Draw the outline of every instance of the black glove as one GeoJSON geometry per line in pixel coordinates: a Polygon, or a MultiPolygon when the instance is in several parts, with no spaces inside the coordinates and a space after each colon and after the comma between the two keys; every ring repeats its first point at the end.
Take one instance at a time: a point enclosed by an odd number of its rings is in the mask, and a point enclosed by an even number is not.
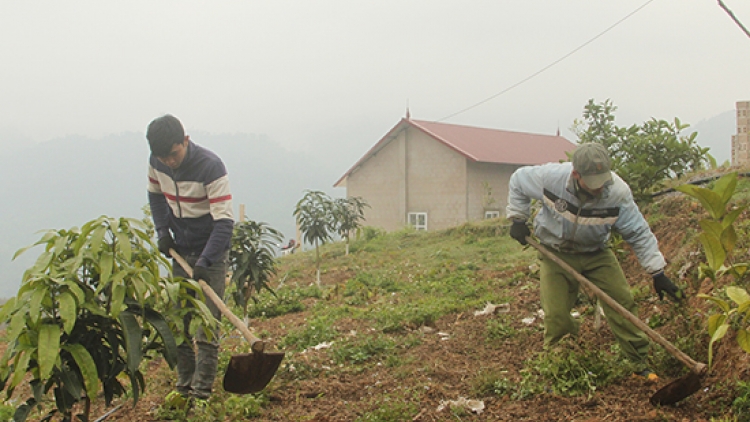
{"type": "Polygon", "coordinates": [[[196,265],[193,270],[193,279],[197,281],[200,280],[204,280],[205,282],[210,284],[210,275],[207,267],[196,265]]]}
{"type": "Polygon", "coordinates": [[[530,230],[525,221],[514,220],[511,226],[510,231],[510,236],[516,240],[522,245],[527,245],[526,237],[531,235],[530,230]]]}
{"type": "Polygon", "coordinates": [[[675,302],[680,302],[684,296],[684,293],[662,272],[653,275],[653,283],[655,290],[662,301],[664,298],[664,293],[668,294],[675,302]]]}
{"type": "Polygon", "coordinates": [[[171,235],[167,235],[158,239],[158,250],[167,257],[171,257],[169,250],[172,249],[177,250],[177,246],[174,240],[171,235]]]}

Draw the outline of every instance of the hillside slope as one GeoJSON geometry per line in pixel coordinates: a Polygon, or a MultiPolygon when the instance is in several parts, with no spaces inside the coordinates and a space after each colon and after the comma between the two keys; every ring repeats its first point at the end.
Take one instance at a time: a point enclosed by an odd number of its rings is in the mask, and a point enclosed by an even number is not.
{"type": "MultiPolygon", "coordinates": [[[[222,391],[219,378],[207,415],[188,416],[188,420],[325,421],[552,421],[749,420],[732,401],[749,397],[750,356],[739,349],[731,331],[715,351],[713,372],[704,379],[704,389],[675,406],[654,408],[648,398],[663,385],[685,373],[685,367],[654,344],[651,361],[662,380],[652,384],[630,377],[630,367],[620,359],[606,323],[597,330],[593,304],[583,296],[577,309],[583,324],[579,338],[566,340],[561,348],[542,354],[542,335],[535,251],[524,249],[506,235],[503,220],[466,225],[438,233],[419,233],[407,230],[385,235],[369,228],[346,256],[343,243],[322,247],[321,286],[315,284],[315,251],[283,257],[274,284],[278,297],[263,293],[251,308],[251,327],[268,342],[268,348],[286,351],[285,361],[265,391],[255,396],[233,396],[222,391]],[[499,306],[494,313],[480,315],[488,302],[499,306]],[[482,413],[475,413],[466,405],[483,405],[482,413]]],[[[715,284],[697,278],[697,265],[705,260],[696,239],[703,210],[683,195],[670,195],[644,209],[669,263],[668,272],[687,291],[688,299],[681,307],[655,297],[650,281],[626,247],[618,252],[640,308],[640,318],[699,362],[707,362],[707,317],[716,310],[704,299],[696,298],[696,293],[719,294],[730,280],[721,279],[715,284]]],[[[156,363],[150,372],[147,395],[133,408],[127,404],[111,415],[111,420],[154,421],[176,416],[160,407],[175,375],[162,363],[156,363]]],[[[220,374],[230,355],[248,350],[245,343],[225,321],[220,374]]],[[[741,231],[738,261],[748,262],[746,231],[750,219],[746,211],[736,223],[741,231]]],[[[747,196],[748,187],[743,180],[737,197],[747,196]]],[[[93,414],[103,414],[102,402],[93,414]]]]}

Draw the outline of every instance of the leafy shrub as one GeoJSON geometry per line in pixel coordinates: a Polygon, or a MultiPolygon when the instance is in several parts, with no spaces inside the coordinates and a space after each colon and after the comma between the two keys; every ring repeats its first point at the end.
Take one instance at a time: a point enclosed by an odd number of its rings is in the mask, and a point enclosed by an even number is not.
{"type": "Polygon", "coordinates": [[[682,123],[676,117],[673,122],[662,120],[652,119],[640,125],[635,124],[628,127],[619,127],[615,125],[614,113],[617,109],[609,99],[597,105],[591,98],[584,108],[583,121],[576,120],[574,130],[579,139],[579,143],[596,142],[605,146],[610,153],[613,170],[630,185],[635,199],[639,202],[648,202],[651,198],[651,193],[660,188],[665,180],[672,178],[678,178],[685,174],[705,167],[709,160],[708,148],[701,148],[696,141],[697,131],[685,136],[680,133],[690,126],[682,123]]]}
{"type": "Polygon", "coordinates": [[[251,298],[255,300],[253,292],[257,294],[264,289],[273,294],[273,290],[269,285],[269,278],[276,273],[275,246],[283,240],[281,233],[265,224],[252,221],[246,221],[235,224],[233,231],[232,243],[229,255],[229,264],[232,274],[231,278],[234,288],[230,291],[235,302],[241,309],[242,315],[246,315],[248,303],[251,298]]]}
{"type": "Polygon", "coordinates": [[[86,405],[79,419],[87,420],[90,401],[97,396],[101,386],[107,405],[127,391],[121,381],[121,374],[125,374],[130,380],[130,393],[136,403],[145,386],[145,380],[140,369],[141,361],[161,354],[172,367],[176,362],[176,340],[172,330],[189,310],[185,302],[192,304],[200,320],[209,327],[213,319],[204,303],[189,293],[202,297],[201,289],[195,282],[181,279],[174,280],[161,277],[160,265],[169,267],[168,262],[155,248],[142,222],[134,219],[101,217],[85,224],[79,229],[47,231],[37,243],[17,251],[16,256],[37,245],[43,245],[44,249],[33,266],[25,272],[17,296],[7,301],[0,313],[0,320],[8,323],[7,337],[13,339],[0,362],[0,379],[10,397],[17,386],[30,374],[33,396],[17,408],[13,420],[24,421],[35,406],[40,405],[51,390],[57,407],[48,414],[48,418],[59,412],[65,422],[73,419],[73,405],[83,399],[86,405]]]}

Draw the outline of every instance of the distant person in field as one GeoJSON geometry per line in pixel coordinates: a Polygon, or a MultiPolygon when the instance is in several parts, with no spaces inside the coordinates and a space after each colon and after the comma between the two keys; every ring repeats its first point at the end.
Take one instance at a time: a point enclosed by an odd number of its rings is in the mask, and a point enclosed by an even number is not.
{"type": "MultiPolygon", "coordinates": [[[[153,120],[148,126],[146,135],[151,151],[148,174],[148,197],[158,239],[158,248],[161,253],[171,257],[170,249],[177,251],[193,268],[193,280],[204,279],[219,297],[223,297],[230,244],[234,224],[231,193],[226,169],[221,159],[214,153],[192,142],[178,119],[171,115],[164,115],[153,120]]],[[[213,339],[208,340],[203,330],[198,329],[194,340],[189,335],[190,316],[186,316],[184,323],[184,332],[189,340],[178,346],[177,382],[176,389],[166,398],[169,403],[191,403],[209,398],[217,372],[218,358],[218,328],[214,333],[213,339]]],[[[209,299],[206,304],[215,318],[222,318],[219,309],[209,299]]],[[[173,268],[174,276],[188,277],[187,273],[175,262],[173,268]]]]}
{"type": "MultiPolygon", "coordinates": [[[[532,235],[526,221],[530,218],[531,200],[538,200],[542,208],[534,219],[534,234],[544,246],[592,282],[630,312],[637,315],[637,307],[622,269],[608,243],[611,231],[616,230],[632,247],[642,267],[651,274],[655,290],[662,300],[665,294],[675,300],[680,301],[683,294],[664,273],[666,262],[658,247],[657,240],[634,201],[629,186],[610,169],[610,159],[604,146],[597,143],[584,143],[575,150],[570,162],[521,167],[511,176],[506,217],[512,221],[510,235],[523,245],[527,244],[526,237],[532,235]]],[[[544,347],[555,345],[566,334],[577,335],[579,323],[569,314],[578,297],[579,283],[572,275],[548,258],[541,256],[540,278],[541,305],[544,312],[544,347]]],[[[659,378],[647,365],[649,340],[643,332],[607,305],[602,304],[609,326],[625,356],[637,366],[636,375],[652,381],[659,378]]]]}
{"type": "Polygon", "coordinates": [[[293,254],[296,248],[297,247],[296,242],[294,239],[290,239],[287,245],[281,247],[282,256],[283,255],[293,254]]]}

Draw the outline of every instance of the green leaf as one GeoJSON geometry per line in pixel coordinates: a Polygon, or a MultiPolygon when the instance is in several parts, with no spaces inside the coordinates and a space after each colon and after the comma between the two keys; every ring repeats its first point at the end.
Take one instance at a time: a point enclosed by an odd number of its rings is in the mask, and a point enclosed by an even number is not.
{"type": "Polygon", "coordinates": [[[51,374],[59,354],[61,333],[60,328],[57,324],[42,324],[39,331],[37,355],[39,368],[39,378],[43,380],[48,379],[51,374]]]}
{"type": "Polygon", "coordinates": [[[100,279],[99,281],[100,285],[105,285],[108,283],[114,268],[114,258],[113,253],[107,251],[103,251],[100,256],[99,266],[100,270],[100,279]]]}
{"type": "MultiPolygon", "coordinates": [[[[122,280],[127,276],[129,271],[127,269],[123,269],[119,271],[112,277],[111,278],[110,282],[113,286],[114,285],[122,284],[122,280]]],[[[97,293],[101,293],[107,286],[103,284],[100,283],[98,287],[97,288],[97,293]]]]}
{"type": "Polygon", "coordinates": [[[738,314],[745,314],[743,321],[747,321],[750,317],[750,312],[748,312],[750,309],[750,302],[744,302],[738,306],[737,311],[738,314]]]}
{"type": "Polygon", "coordinates": [[[17,250],[13,256],[11,260],[15,260],[18,256],[24,253],[28,250],[38,245],[36,244],[32,244],[34,245],[29,245],[17,250]]]}
{"type": "Polygon", "coordinates": [[[174,302],[178,301],[180,289],[180,283],[176,282],[168,281],[165,283],[166,287],[165,291],[166,289],[170,301],[174,302]]]}
{"type": "Polygon", "coordinates": [[[740,206],[726,214],[721,223],[725,227],[731,226],[747,207],[745,206],[740,206]]]}
{"type": "Polygon", "coordinates": [[[747,291],[739,287],[735,286],[728,286],[726,289],[726,293],[728,297],[734,301],[737,305],[741,305],[750,302],[750,296],[747,291]]]}
{"type": "Polygon", "coordinates": [[[63,323],[63,328],[65,333],[70,334],[75,325],[78,311],[77,308],[76,300],[70,292],[63,292],[58,296],[59,306],[58,312],[59,310],[60,317],[63,323]]]}
{"type": "Polygon", "coordinates": [[[33,409],[36,406],[37,402],[34,398],[29,398],[28,400],[18,407],[14,413],[12,421],[17,422],[22,422],[26,421],[26,420],[33,409]]]}
{"type": "Polygon", "coordinates": [[[724,230],[724,226],[719,222],[714,220],[706,219],[702,219],[699,223],[703,231],[718,239],[721,237],[724,230]]]}
{"type": "Polygon", "coordinates": [[[63,282],[64,285],[68,287],[70,293],[73,294],[77,302],[78,303],[82,303],[86,300],[86,296],[84,292],[76,282],[75,280],[65,279],[63,282]]]}
{"type": "Polygon", "coordinates": [[[128,373],[128,375],[130,379],[131,390],[131,394],[133,397],[134,404],[136,404],[138,401],[140,397],[140,386],[136,377],[135,372],[133,373],[128,373]]]}
{"type": "Polygon", "coordinates": [[[69,368],[65,367],[60,370],[59,374],[60,380],[63,386],[68,393],[73,397],[80,397],[83,390],[83,386],[82,386],[78,376],[74,371],[69,368]]]}
{"type": "Polygon", "coordinates": [[[114,286],[112,296],[110,311],[113,318],[117,318],[123,309],[123,304],[125,296],[127,289],[124,284],[119,283],[114,286]]]}
{"type": "Polygon", "coordinates": [[[32,293],[31,299],[29,305],[29,315],[31,323],[35,325],[37,324],[41,316],[43,310],[42,307],[42,302],[49,294],[48,286],[39,286],[39,288],[32,293]]]}
{"type": "Polygon", "coordinates": [[[27,312],[23,312],[23,309],[19,309],[12,317],[9,325],[6,331],[6,337],[12,339],[17,338],[23,329],[27,328],[26,325],[26,317],[28,314],[27,312]]]}
{"type": "Polygon", "coordinates": [[[66,253],[68,248],[68,238],[64,236],[60,236],[54,243],[54,245],[52,249],[54,256],[58,256],[62,255],[66,253]]]}
{"type": "Polygon", "coordinates": [[[725,336],[729,326],[728,324],[721,324],[716,330],[712,336],[709,345],[709,366],[711,366],[712,359],[713,355],[713,346],[715,342],[721,339],[725,336]]]}
{"type": "Polygon", "coordinates": [[[699,234],[699,239],[704,248],[705,253],[707,258],[709,267],[715,271],[721,267],[726,259],[726,255],[720,240],[706,232],[699,234]]]}
{"type": "Polygon", "coordinates": [[[170,367],[174,367],[177,362],[177,346],[174,335],[167,322],[164,316],[152,309],[148,308],[145,311],[145,318],[156,330],[163,342],[165,353],[165,358],[170,367]]]}
{"type": "Polygon", "coordinates": [[[107,231],[107,227],[101,226],[96,228],[93,232],[89,241],[90,246],[92,254],[96,256],[102,248],[103,244],[104,237],[107,231]]]}
{"type": "Polygon", "coordinates": [[[746,353],[750,353],[750,331],[741,328],[737,330],[737,341],[740,346],[746,353]]]}
{"type": "Polygon", "coordinates": [[[142,342],[143,334],[142,329],[137,320],[134,314],[127,310],[122,312],[121,312],[118,318],[120,322],[124,334],[127,357],[126,359],[128,369],[131,374],[137,371],[142,359],[142,342]]]}
{"type": "Polygon", "coordinates": [[[716,220],[720,219],[724,215],[725,205],[720,195],[708,189],[695,186],[696,185],[681,185],[674,188],[677,190],[693,197],[699,200],[704,208],[708,211],[711,217],[716,220]]]}
{"type": "Polygon", "coordinates": [[[721,326],[725,323],[726,319],[726,315],[722,314],[713,314],[708,319],[708,331],[710,336],[713,337],[716,332],[719,328],[721,326]]]}
{"type": "Polygon", "coordinates": [[[713,191],[720,195],[724,208],[726,205],[734,194],[737,182],[737,172],[733,172],[727,174],[723,176],[714,183],[713,191]]]}
{"type": "Polygon", "coordinates": [[[30,361],[31,356],[31,352],[20,351],[16,356],[14,362],[14,371],[9,388],[12,389],[21,383],[25,377],[28,370],[28,366],[30,361]]]}
{"type": "Polygon", "coordinates": [[[726,255],[730,257],[734,250],[737,242],[737,235],[734,226],[730,226],[725,228],[721,235],[720,239],[721,243],[726,255]]]}
{"type": "Polygon", "coordinates": [[[38,273],[43,272],[49,265],[53,258],[53,254],[49,252],[43,252],[37,259],[35,263],[28,271],[31,273],[38,273]]]}
{"type": "Polygon", "coordinates": [[[0,323],[7,322],[7,320],[12,311],[16,310],[16,297],[10,297],[2,306],[0,309],[0,323]]]}
{"type": "Polygon", "coordinates": [[[99,379],[96,364],[94,360],[88,351],[83,345],[76,343],[68,343],[63,346],[63,349],[70,353],[79,369],[83,379],[87,395],[90,398],[94,398],[97,396],[99,389],[99,379]]]}
{"type": "Polygon", "coordinates": [[[116,250],[122,254],[126,261],[130,262],[132,258],[132,251],[131,244],[129,238],[127,234],[123,232],[118,231],[115,232],[117,239],[117,245],[116,250]]]}

